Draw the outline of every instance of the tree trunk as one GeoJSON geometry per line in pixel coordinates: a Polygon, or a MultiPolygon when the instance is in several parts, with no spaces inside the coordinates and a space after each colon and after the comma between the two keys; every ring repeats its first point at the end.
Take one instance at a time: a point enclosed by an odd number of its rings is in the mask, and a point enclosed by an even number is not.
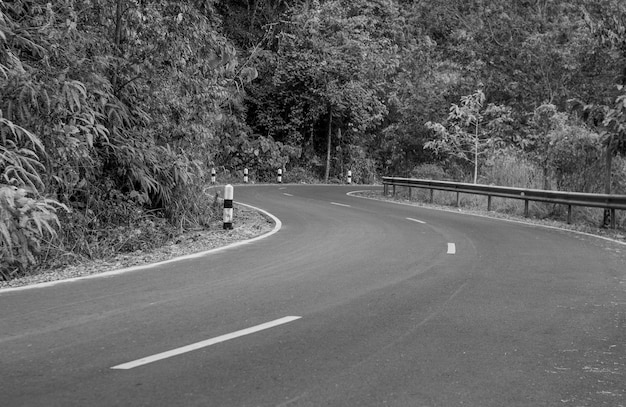
{"type": "Polygon", "coordinates": [[[613,144],[613,136],[610,136],[607,142],[605,166],[606,166],[605,171],[605,194],[611,194],[611,182],[612,166],[613,144]]]}
{"type": "MultiPolygon", "coordinates": [[[[122,39],[123,19],[124,8],[123,0],[117,0],[116,7],[115,23],[114,38],[114,42],[116,49],[116,56],[122,56],[121,43],[122,39]]],[[[114,94],[118,94],[118,84],[119,80],[117,66],[112,74],[111,82],[114,94]]]]}
{"type": "Polygon", "coordinates": [[[475,142],[474,163],[474,184],[477,184],[478,166],[478,124],[476,124],[475,137],[475,142]]]}
{"type": "MultiPolygon", "coordinates": [[[[613,135],[608,137],[607,143],[605,161],[605,194],[611,194],[611,181],[612,167],[613,145],[613,135]]],[[[611,216],[611,212],[609,209],[605,209],[603,219],[603,227],[609,227],[612,223],[611,216]]]]}
{"type": "Polygon", "coordinates": [[[324,176],[325,184],[329,182],[330,167],[331,161],[331,152],[332,130],[332,119],[333,117],[332,106],[329,106],[328,128],[327,137],[327,154],[326,159],[325,178],[324,176]]]}
{"type": "Polygon", "coordinates": [[[337,132],[337,137],[339,146],[338,146],[337,150],[337,154],[339,163],[340,173],[343,177],[344,172],[345,174],[344,167],[344,154],[342,140],[342,134],[341,127],[338,127],[337,132]]]}
{"type": "Polygon", "coordinates": [[[117,48],[118,46],[118,51],[121,44],[122,30],[122,26],[123,4],[123,0],[118,0],[116,6],[115,29],[115,36],[114,41],[117,48]]]}

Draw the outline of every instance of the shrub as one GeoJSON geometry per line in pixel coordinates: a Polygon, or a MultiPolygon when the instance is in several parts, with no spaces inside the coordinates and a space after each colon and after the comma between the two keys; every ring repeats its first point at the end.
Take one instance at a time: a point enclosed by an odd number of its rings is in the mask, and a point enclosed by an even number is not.
{"type": "Polygon", "coordinates": [[[37,263],[36,256],[40,253],[42,244],[46,238],[52,238],[56,236],[55,226],[60,226],[55,212],[60,207],[67,208],[52,199],[33,197],[33,192],[26,189],[0,183],[0,278],[8,280],[16,276],[27,272],[28,267],[37,263]]]}
{"type": "Polygon", "coordinates": [[[67,207],[54,200],[40,196],[40,192],[43,188],[43,183],[39,172],[43,169],[38,154],[46,156],[42,144],[34,134],[3,117],[0,110],[0,174],[2,181],[0,181],[0,278],[7,280],[27,271],[28,267],[37,263],[36,258],[46,237],[51,238],[57,236],[54,227],[59,225],[55,210],[67,207]]]}
{"type": "Polygon", "coordinates": [[[446,180],[449,178],[443,168],[436,164],[421,164],[415,167],[414,167],[410,174],[412,178],[432,180],[446,180]]]}

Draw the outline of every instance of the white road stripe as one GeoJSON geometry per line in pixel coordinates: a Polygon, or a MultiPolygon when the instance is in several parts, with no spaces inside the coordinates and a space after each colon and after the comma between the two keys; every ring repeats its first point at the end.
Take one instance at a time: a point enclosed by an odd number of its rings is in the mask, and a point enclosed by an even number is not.
{"type": "Polygon", "coordinates": [[[415,222],[422,224],[426,224],[426,222],[416,219],[412,218],[406,218],[407,220],[415,222]]]}
{"type": "Polygon", "coordinates": [[[288,193],[283,193],[283,195],[291,197],[293,197],[293,195],[288,193]]]}
{"type": "Polygon", "coordinates": [[[330,203],[333,205],[345,207],[352,207],[349,205],[340,203],[332,202],[330,203]]]}
{"type": "Polygon", "coordinates": [[[178,348],[129,362],[112,367],[111,369],[115,369],[126,370],[175,356],[213,345],[219,343],[254,333],[294,321],[301,318],[300,316],[289,316],[238,331],[203,341],[178,348]]]}
{"type": "Polygon", "coordinates": [[[447,254],[455,254],[456,252],[456,248],[455,243],[448,243],[448,247],[447,254]]]}

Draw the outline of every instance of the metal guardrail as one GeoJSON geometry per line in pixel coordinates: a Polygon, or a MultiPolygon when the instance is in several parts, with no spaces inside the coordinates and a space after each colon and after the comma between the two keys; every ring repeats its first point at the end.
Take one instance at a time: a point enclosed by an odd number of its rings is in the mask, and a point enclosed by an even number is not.
{"type": "Polygon", "coordinates": [[[393,187],[393,193],[395,197],[397,187],[408,187],[411,195],[411,188],[422,188],[430,190],[430,202],[433,202],[433,190],[438,190],[456,192],[456,206],[458,207],[461,193],[487,196],[488,202],[488,211],[490,211],[492,197],[498,197],[522,200],[525,202],[524,216],[528,217],[529,209],[529,201],[534,201],[568,205],[568,211],[567,222],[571,224],[572,206],[595,207],[609,209],[611,213],[611,227],[615,229],[615,210],[626,210],[626,195],[619,195],[597,194],[543,190],[506,187],[464,183],[393,177],[383,177],[384,193],[386,197],[389,193],[389,186],[393,187]]]}

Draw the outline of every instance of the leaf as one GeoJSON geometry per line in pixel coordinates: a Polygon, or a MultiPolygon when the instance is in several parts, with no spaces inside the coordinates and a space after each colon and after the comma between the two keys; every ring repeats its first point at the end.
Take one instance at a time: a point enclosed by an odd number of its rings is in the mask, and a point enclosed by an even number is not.
{"type": "Polygon", "coordinates": [[[251,82],[258,77],[258,72],[256,68],[250,67],[245,67],[247,68],[243,68],[240,75],[243,81],[248,83],[251,82]]]}
{"type": "Polygon", "coordinates": [[[0,246],[6,246],[10,252],[11,248],[12,250],[13,244],[12,239],[8,228],[6,224],[2,221],[0,221],[0,234],[2,238],[2,242],[1,240],[2,245],[0,246]]]}

